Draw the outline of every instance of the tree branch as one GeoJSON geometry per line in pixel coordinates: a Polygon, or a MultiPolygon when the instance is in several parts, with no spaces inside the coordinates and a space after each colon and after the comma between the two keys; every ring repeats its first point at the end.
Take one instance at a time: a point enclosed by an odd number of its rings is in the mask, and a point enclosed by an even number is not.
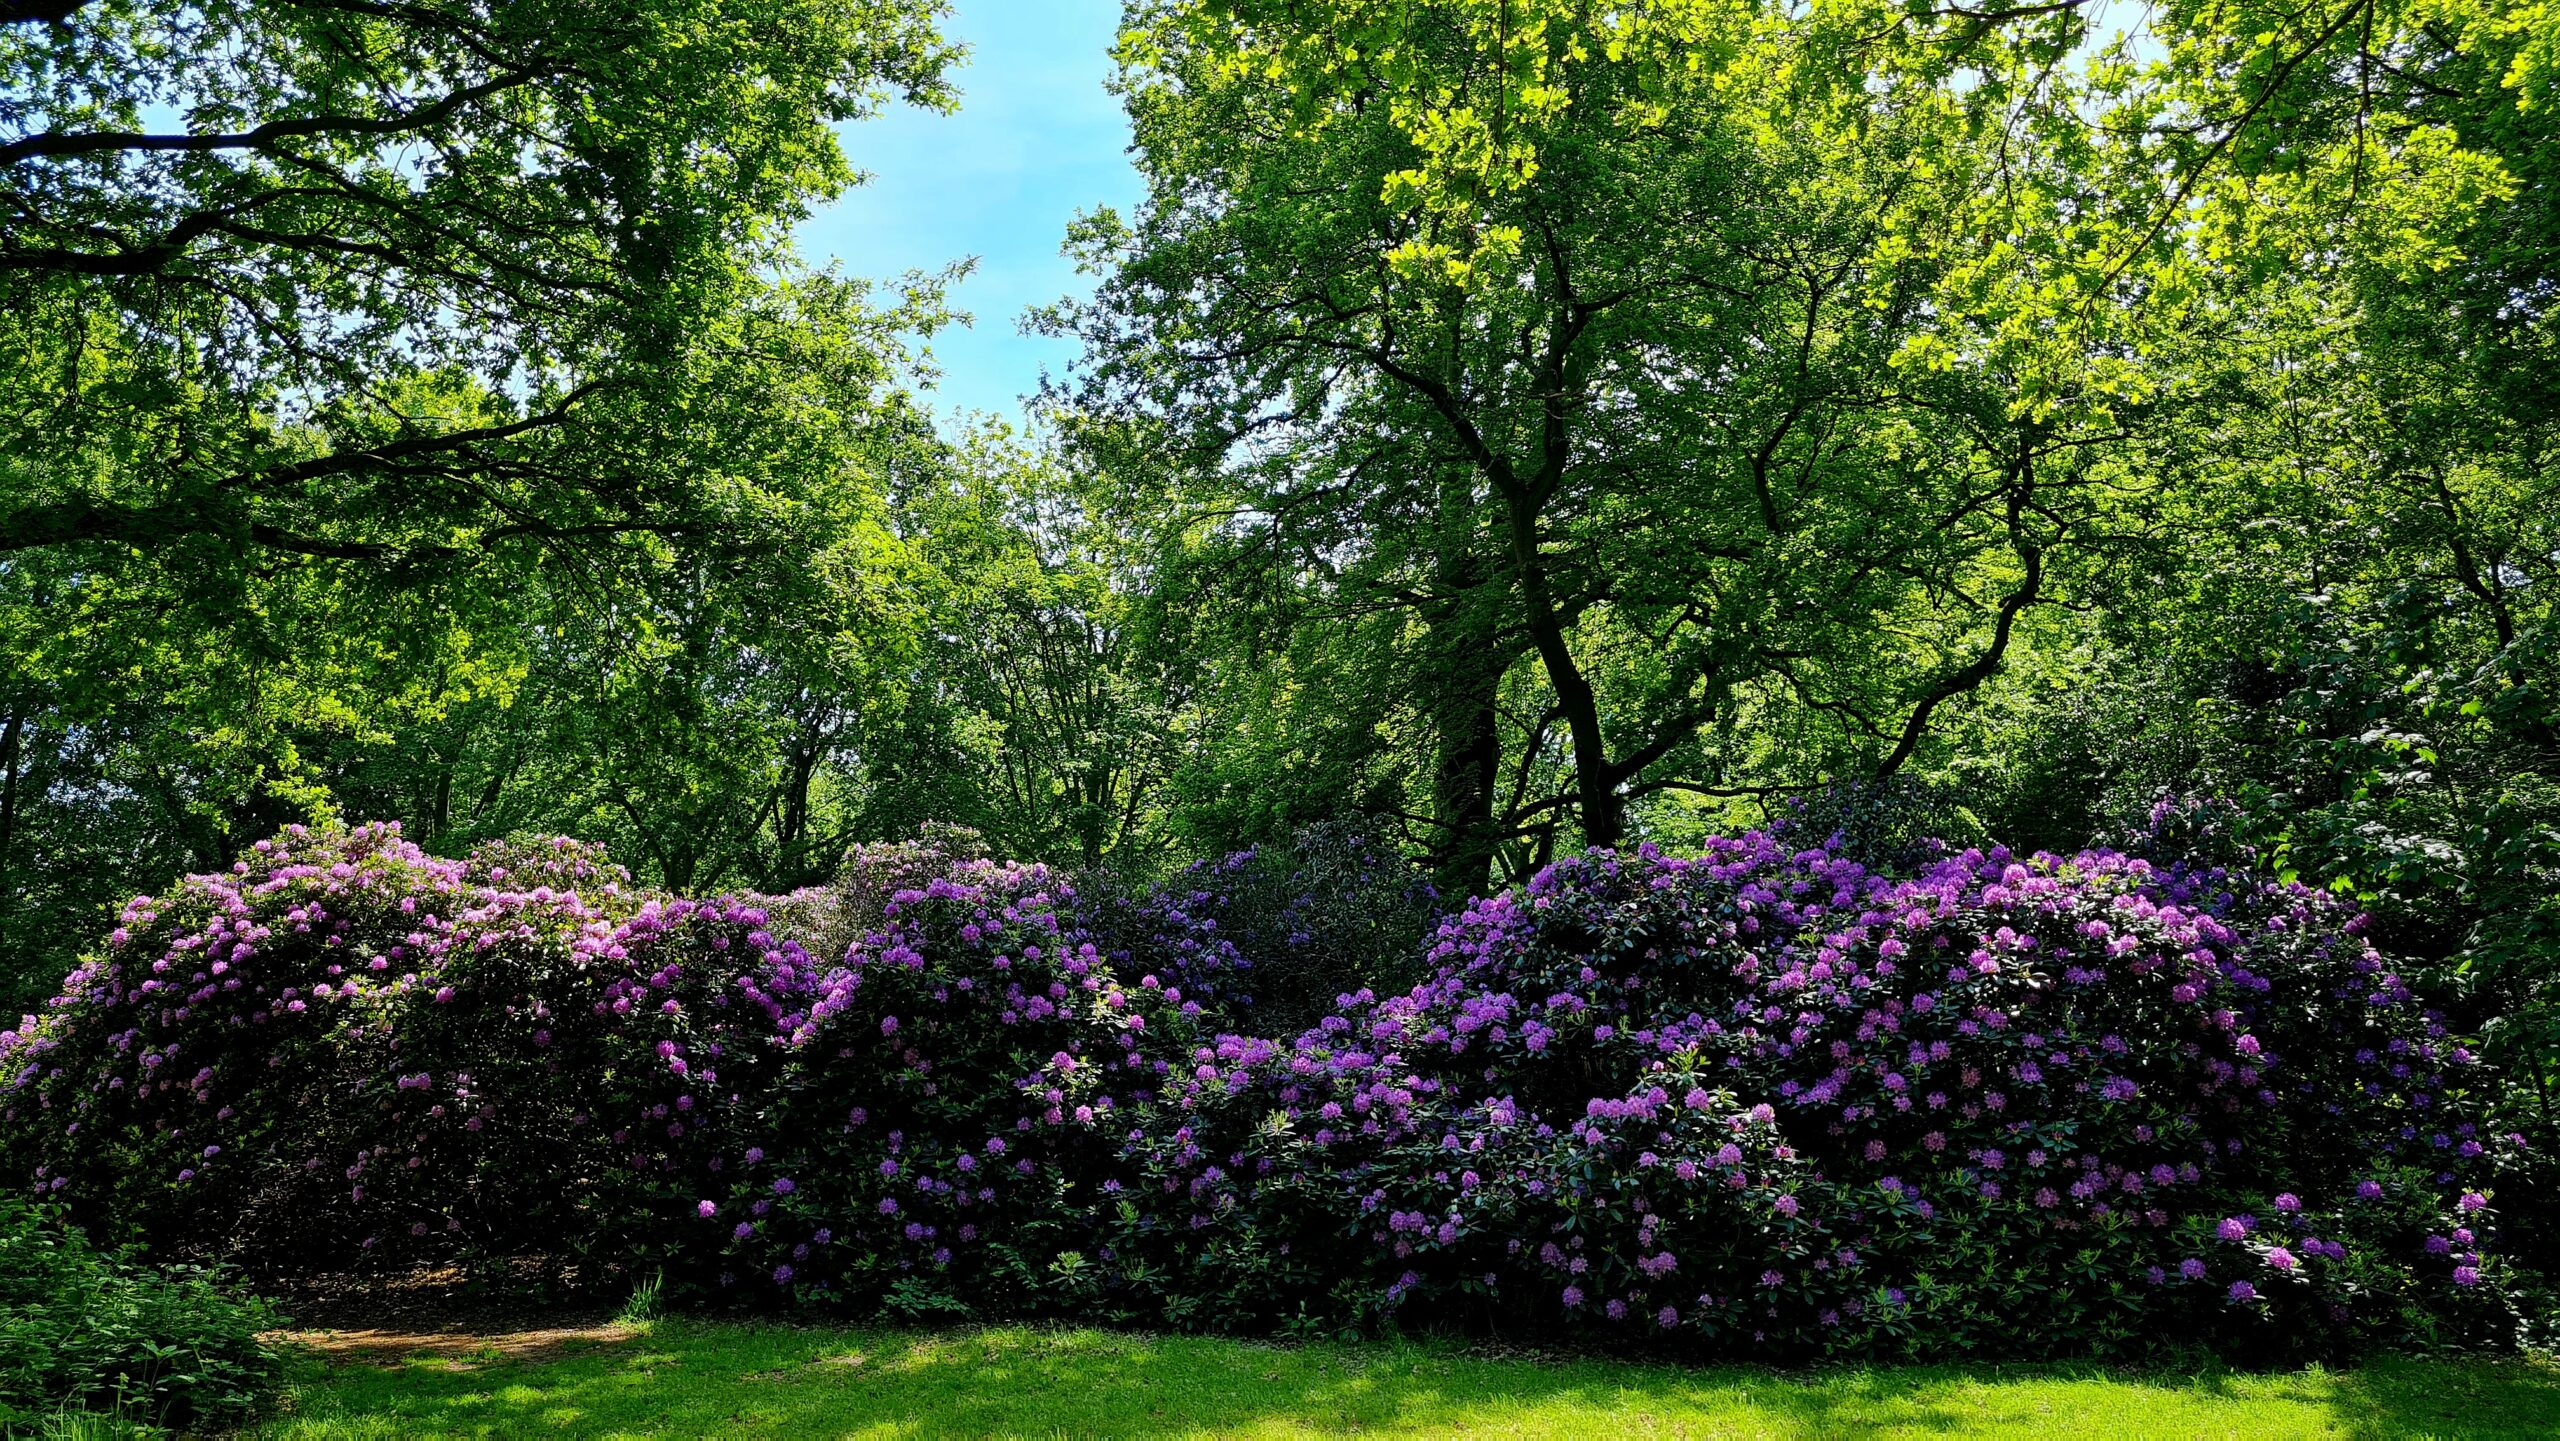
{"type": "Polygon", "coordinates": [[[2012,495],[2008,510],[2008,525],[2014,550],[2025,569],[2018,587],[2002,598],[1995,617],[1993,637],[1983,652],[1968,664],[1945,675],[1928,687],[1907,719],[1892,751],[1875,772],[1878,780],[1891,776],[1906,762],[1925,733],[1933,713],[1943,703],[1980,685],[1999,669],[2019,614],[2040,597],[2044,576],[2042,547],[2026,537],[2024,518],[2028,492],[2032,489],[2031,461],[2021,462],[2025,477],[2023,488],[2012,495]]]}
{"type": "Polygon", "coordinates": [[[159,135],[130,132],[43,132],[0,146],[0,166],[12,166],[29,159],[49,159],[107,152],[204,153],[225,150],[265,150],[282,140],[319,135],[385,136],[432,127],[473,102],[528,83],[546,74],[544,70],[510,70],[404,114],[379,117],[332,115],[273,121],[245,132],[198,135],[159,135]]]}
{"type": "MultiPolygon", "coordinates": [[[[289,485],[461,450],[564,423],[574,405],[600,382],[591,382],[569,393],[555,409],[521,421],[432,435],[237,472],[211,483],[204,497],[139,506],[86,497],[23,508],[0,515],[0,555],[94,540],[149,547],[189,535],[238,529],[223,524],[214,509],[214,497],[246,488],[289,485]]],[[[282,531],[253,522],[246,531],[254,543],[306,554],[344,558],[375,558],[403,547],[294,538],[282,531]]],[[[503,533],[532,533],[522,524],[503,533]]]]}

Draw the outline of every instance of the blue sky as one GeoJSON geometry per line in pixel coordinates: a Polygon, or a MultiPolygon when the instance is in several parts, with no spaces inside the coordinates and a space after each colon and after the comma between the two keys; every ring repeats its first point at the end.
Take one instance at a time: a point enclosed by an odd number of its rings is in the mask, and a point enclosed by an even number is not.
{"type": "Polygon", "coordinates": [[[976,256],[977,271],[954,291],[953,305],[975,316],[973,327],[947,329],[931,346],[943,376],[927,402],[947,417],[972,409],[1015,418],[1021,396],[1035,389],[1043,368],[1060,373],[1074,354],[1071,344],[1017,334],[1023,310],[1091,287],[1058,252],[1073,214],[1105,203],[1128,210],[1143,191],[1126,155],[1128,128],[1115,99],[1103,90],[1120,9],[1118,0],[957,0],[946,32],[971,48],[960,74],[961,108],[947,117],[902,107],[842,129],[843,142],[855,166],[874,177],[813,216],[797,233],[802,251],[815,264],[838,258],[848,273],[882,280],[976,256]]]}

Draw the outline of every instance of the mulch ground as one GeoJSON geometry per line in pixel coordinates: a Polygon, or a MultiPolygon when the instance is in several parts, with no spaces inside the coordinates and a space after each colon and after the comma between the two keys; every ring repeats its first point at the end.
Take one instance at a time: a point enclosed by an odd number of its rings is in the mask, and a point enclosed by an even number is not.
{"type": "Polygon", "coordinates": [[[573,1350],[630,1341],[642,1332],[611,1320],[616,1307],[528,1266],[516,1285],[475,1284],[453,1269],[424,1269],[408,1273],[306,1276],[260,1289],[278,1302],[290,1324],[275,1336],[334,1362],[394,1364],[420,1356],[464,1364],[546,1360],[573,1350]]]}

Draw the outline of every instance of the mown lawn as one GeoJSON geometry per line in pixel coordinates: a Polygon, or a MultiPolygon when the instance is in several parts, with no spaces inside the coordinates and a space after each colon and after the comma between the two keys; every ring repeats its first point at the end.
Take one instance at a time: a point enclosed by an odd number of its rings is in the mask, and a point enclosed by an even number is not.
{"type": "Polygon", "coordinates": [[[734,1436],[1490,1434],[1532,1436],[1875,1436],[1961,1433],[2048,1436],[2560,1436],[2560,1369],[2528,1362],[2383,1360],[2351,1371],[2135,1375],[2082,1366],[1844,1369],[1785,1375],[1743,1368],[1700,1370],[1607,1362],[1494,1359],[1434,1345],[1288,1346],[1013,1327],[927,1332],[662,1323],[638,1332],[603,1331],[504,1346],[465,1340],[422,1352],[402,1343],[329,1353],[308,1363],[272,1436],[305,1438],[553,1435],[734,1436]]]}

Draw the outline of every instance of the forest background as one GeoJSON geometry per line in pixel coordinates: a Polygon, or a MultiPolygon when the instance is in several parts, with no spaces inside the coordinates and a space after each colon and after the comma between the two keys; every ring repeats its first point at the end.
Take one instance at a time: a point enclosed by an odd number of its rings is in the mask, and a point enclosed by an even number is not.
{"type": "Polygon", "coordinates": [[[1145,198],[1082,215],[1065,240],[1095,288],[1029,317],[1078,357],[1012,422],[937,423],[919,395],[950,276],[874,284],[804,262],[791,227],[855,180],[832,127],[896,104],[951,107],[960,59],[931,0],[54,1],[0,6],[0,1006],[31,1008],[103,933],[110,908],[299,821],[394,819],[434,852],[533,831],[599,840],[647,885],[780,892],[827,878],[848,845],[958,822],[1002,855],[1143,876],[1335,822],[1393,838],[1453,897],[1508,882],[1583,844],[1663,844],[1793,817],[1888,853],[1919,834],[2067,849],[2137,826],[2164,793],[2215,798],[2268,865],[2353,896],[2516,1078],[2550,1136],[2560,1034],[2560,505],[2552,475],[2560,412],[2560,12],[2527,0],[2169,0],[2147,7],[2014,0],[1132,0],[1115,60],[1145,198]]]}

